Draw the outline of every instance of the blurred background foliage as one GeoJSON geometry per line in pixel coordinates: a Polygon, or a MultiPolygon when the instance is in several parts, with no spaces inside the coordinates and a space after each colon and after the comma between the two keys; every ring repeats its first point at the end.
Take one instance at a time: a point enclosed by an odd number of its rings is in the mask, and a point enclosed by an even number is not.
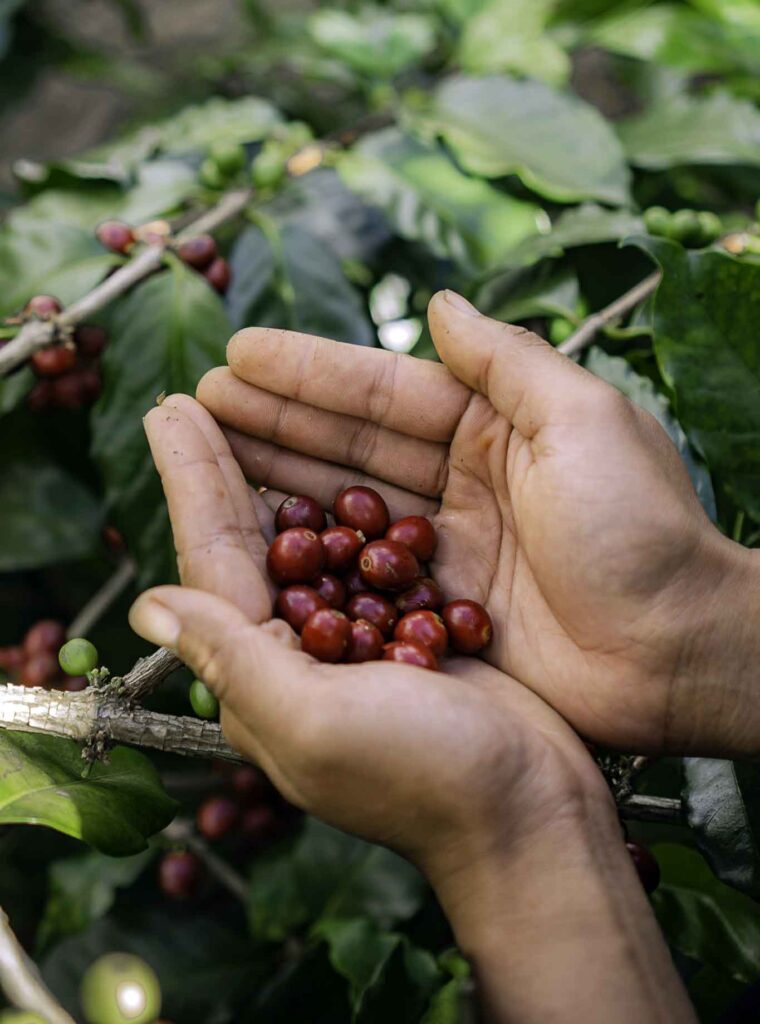
{"type": "MultiPolygon", "coordinates": [[[[103,395],[83,408],[38,412],[28,406],[33,373],[26,367],[0,383],[0,643],[13,644],[41,616],[68,622],[117,564],[100,531],[106,523],[122,531],[142,585],[173,577],[173,555],[163,501],[142,434],[141,417],[162,390],[192,391],[203,370],[223,360],[226,337],[242,324],[273,324],[434,358],[423,312],[434,289],[455,286],[495,317],[526,324],[559,343],[583,321],[660,267],[665,275],[658,294],[601,332],[583,362],[659,418],[683,454],[706,510],[725,532],[754,547],[760,538],[760,242],[756,206],[760,188],[760,7],[755,0],[407,0],[313,4],[253,0],[0,0],[0,181],[4,218],[0,233],[0,314],[11,317],[35,292],[53,293],[67,304],[91,289],[119,260],[97,243],[93,229],[107,216],[138,225],[160,216],[182,221],[253,178],[259,186],[243,218],[217,233],[233,282],[223,298],[178,260],[118,300],[100,318],[111,338],[102,360],[103,395]],[[220,143],[243,146],[242,166],[231,171],[214,162],[220,143]]],[[[134,950],[154,964],[165,990],[165,1015],[183,1024],[256,1021],[464,1023],[473,1019],[466,965],[452,952],[449,930],[418,876],[397,859],[308,820],[275,844],[222,847],[250,886],[244,906],[210,881],[196,903],[170,905],[155,884],[155,862],[165,841],[120,860],[5,814],[15,825],[0,838],[0,896],[57,995],[76,1014],[78,979],[93,957],[109,948],[134,950]]],[[[718,1021],[757,980],[760,969],[760,799],[755,768],[695,760],[659,762],[639,780],[643,792],[684,797],[691,826],[633,825],[632,833],[656,844],[664,875],[654,906],[704,1022],[718,1021]]],[[[133,592],[124,594],[92,632],[108,666],[123,672],[144,649],[125,624],[133,592]]],[[[202,796],[228,785],[223,776],[157,756],[151,759],[189,817],[202,796]]],[[[186,713],[187,678],[179,675],[152,700],[157,709],[186,713]]],[[[54,756],[41,742],[23,748],[38,771],[54,756]]]]}

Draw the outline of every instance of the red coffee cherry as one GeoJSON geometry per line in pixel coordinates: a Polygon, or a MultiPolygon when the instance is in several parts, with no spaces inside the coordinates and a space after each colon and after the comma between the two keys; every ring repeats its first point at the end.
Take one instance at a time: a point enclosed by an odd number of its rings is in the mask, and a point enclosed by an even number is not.
{"type": "Polygon", "coordinates": [[[294,495],[286,498],[280,505],[275,514],[275,527],[278,533],[290,528],[302,527],[319,533],[327,527],[327,520],[324,512],[318,502],[312,497],[300,495],[294,495]]]}
{"type": "Polygon", "coordinates": [[[177,248],[177,253],[180,259],[193,268],[201,270],[209,266],[218,256],[218,249],[215,239],[209,234],[201,234],[180,242],[177,248]]]}
{"type": "Polygon", "coordinates": [[[196,825],[200,833],[209,840],[218,840],[229,834],[238,822],[239,818],[239,807],[236,801],[224,796],[213,796],[208,798],[199,806],[196,816],[196,825]]]}
{"type": "Polygon", "coordinates": [[[346,607],[346,613],[350,619],[355,621],[362,620],[368,621],[378,629],[386,638],[390,638],[398,620],[397,612],[393,603],[383,595],[365,591],[353,596],[349,601],[346,607]]]}
{"type": "Polygon", "coordinates": [[[107,331],[102,326],[91,324],[80,324],[74,329],[74,341],[80,354],[87,358],[97,358],[103,351],[106,346],[108,339],[107,331]]]}
{"type": "Polygon", "coordinates": [[[98,225],[96,229],[96,236],[102,245],[114,253],[126,254],[135,242],[133,230],[126,224],[117,220],[107,220],[98,225]]]}
{"type": "Polygon", "coordinates": [[[437,535],[432,523],[427,518],[420,516],[409,516],[399,520],[390,526],[385,535],[387,539],[399,542],[407,546],[420,562],[426,562],[430,560],[435,552],[437,545],[437,535]]]}
{"type": "Polygon", "coordinates": [[[71,372],[57,378],[51,382],[51,405],[65,409],[73,410],[80,409],[85,403],[85,394],[80,375],[76,372],[71,372]]]}
{"type": "Polygon", "coordinates": [[[327,603],[331,607],[339,610],[343,610],[345,606],[347,597],[345,585],[334,575],[323,573],[316,577],[312,584],[313,588],[327,603]]]}
{"type": "Polygon", "coordinates": [[[76,371],[80,390],[84,402],[93,402],[99,397],[102,390],[102,380],[99,371],[94,368],[87,368],[76,371]]]}
{"type": "Polygon", "coordinates": [[[396,605],[400,614],[404,615],[413,611],[426,609],[433,611],[437,611],[442,608],[445,602],[444,594],[438,584],[432,579],[428,577],[420,577],[413,582],[410,588],[396,598],[396,605]]]}
{"type": "Polygon", "coordinates": [[[224,294],[228,289],[231,279],[231,269],[229,264],[225,258],[218,257],[203,271],[203,275],[217,292],[224,294]]]}
{"type": "Polygon", "coordinates": [[[359,570],[366,583],[382,590],[405,590],[419,574],[419,565],[416,558],[406,546],[390,539],[373,540],[363,548],[359,558],[359,570]]]}
{"type": "Polygon", "coordinates": [[[384,646],[383,660],[399,662],[433,670],[437,670],[438,666],[437,660],[430,648],[420,644],[408,641],[404,642],[395,641],[384,646]]]}
{"type": "Polygon", "coordinates": [[[57,677],[60,671],[56,655],[49,651],[41,651],[26,660],[20,671],[21,681],[26,685],[32,687],[44,687],[57,677]]]}
{"type": "Polygon", "coordinates": [[[277,616],[285,620],[297,633],[301,632],[306,621],[315,611],[328,607],[328,602],[311,587],[301,584],[296,584],[286,588],[278,594],[275,604],[275,612],[277,616]]]}
{"type": "Polygon", "coordinates": [[[243,814],[240,825],[240,831],[245,838],[256,845],[262,845],[268,842],[276,836],[280,830],[280,825],[274,812],[271,807],[264,805],[260,805],[246,809],[243,814]]]}
{"type": "Polygon", "coordinates": [[[21,667],[24,662],[25,656],[25,652],[21,646],[9,646],[5,647],[0,647],[0,668],[8,673],[16,673],[21,667]]]}
{"type": "Polygon", "coordinates": [[[650,894],[658,887],[661,875],[659,864],[650,850],[641,844],[631,841],[627,841],[626,846],[631,856],[639,878],[646,892],[650,894]]]}
{"type": "Polygon", "coordinates": [[[282,586],[295,583],[309,583],[322,571],[324,560],[323,546],[318,535],[313,531],[300,527],[287,529],[276,537],[268,550],[266,563],[269,574],[274,581],[282,586]]]}
{"type": "Polygon", "coordinates": [[[269,793],[269,785],[264,774],[252,765],[245,765],[236,769],[231,777],[231,785],[237,795],[248,804],[258,803],[269,793]]]}
{"type": "Polygon", "coordinates": [[[354,565],[343,577],[343,581],[348,598],[357,594],[366,591],[366,585],[362,579],[357,565],[354,565]]]}
{"type": "Polygon", "coordinates": [[[158,876],[159,885],[163,893],[173,899],[181,901],[191,899],[198,894],[204,875],[204,868],[200,859],[193,853],[189,851],[172,851],[165,854],[159,863],[158,876]]]}
{"type": "Polygon", "coordinates": [[[319,535],[324,550],[325,568],[328,572],[340,575],[352,568],[365,542],[364,536],[345,526],[334,526],[325,530],[319,535]]]}
{"type": "Polygon", "coordinates": [[[301,636],[301,649],[321,661],[335,663],[343,659],[347,651],[351,636],[351,627],[349,619],[341,612],[330,608],[318,610],[311,615],[304,625],[301,636]]]}
{"type": "Polygon", "coordinates": [[[351,638],[348,649],[347,662],[358,663],[374,660],[379,660],[383,656],[384,637],[378,628],[366,620],[360,619],[351,623],[351,638]]]}
{"type": "Polygon", "coordinates": [[[25,307],[25,312],[36,316],[41,319],[47,319],[63,311],[63,305],[56,297],[48,295],[38,295],[31,298],[25,307]]]}
{"type": "Polygon", "coordinates": [[[24,638],[23,645],[24,654],[28,657],[44,652],[51,652],[57,657],[58,650],[66,640],[66,629],[60,622],[50,619],[43,619],[35,623],[27,632],[24,638]]]}
{"type": "Polygon", "coordinates": [[[476,602],[466,599],[457,599],[444,606],[441,615],[448,631],[451,645],[454,650],[461,654],[471,655],[475,654],[488,644],[492,638],[493,628],[491,619],[484,607],[476,602]]]}
{"type": "Polygon", "coordinates": [[[401,618],[394,631],[394,639],[403,642],[415,642],[430,648],[438,658],[446,652],[448,645],[448,634],[442,618],[434,612],[427,610],[419,610],[410,613],[401,618]]]}
{"type": "Polygon", "coordinates": [[[39,376],[50,377],[58,376],[71,370],[76,364],[76,351],[72,348],[62,345],[54,345],[36,351],[31,357],[31,363],[34,370],[39,376]]]}
{"type": "Polygon", "coordinates": [[[52,382],[47,379],[40,379],[35,384],[27,397],[27,406],[31,411],[35,413],[43,411],[51,406],[53,398],[53,393],[52,382]]]}
{"type": "Polygon", "coordinates": [[[387,529],[390,519],[387,506],[380,494],[371,488],[362,486],[352,486],[339,493],[333,503],[333,513],[337,523],[362,532],[367,539],[382,537],[387,529]]]}
{"type": "Polygon", "coordinates": [[[88,687],[89,682],[86,676],[62,676],[55,685],[55,689],[67,692],[80,692],[88,687]]]}

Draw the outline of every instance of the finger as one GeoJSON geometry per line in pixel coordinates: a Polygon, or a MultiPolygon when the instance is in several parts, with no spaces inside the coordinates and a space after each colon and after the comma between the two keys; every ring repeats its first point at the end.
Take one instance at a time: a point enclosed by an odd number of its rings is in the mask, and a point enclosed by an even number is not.
{"type": "Polygon", "coordinates": [[[307,494],[315,498],[325,510],[330,510],[336,494],[347,487],[360,485],[372,487],[383,496],[393,520],[408,515],[434,515],[438,509],[438,501],[389,484],[356,470],[310,457],[225,428],[225,433],[233,453],[247,478],[256,484],[274,488],[288,494],[307,494]]]}
{"type": "Polygon", "coordinates": [[[469,399],[469,393],[445,368],[433,362],[377,349],[350,345],[300,333],[264,327],[251,327],[238,332],[230,341],[226,352],[229,366],[237,377],[266,390],[326,410],[363,418],[413,437],[441,442],[449,442],[469,399]]]}
{"type": "Polygon", "coordinates": [[[166,398],[162,404],[179,410],[196,424],[204,435],[214,453],[227,486],[243,535],[252,557],[263,571],[265,563],[267,545],[266,540],[273,535],[273,518],[267,505],[256,492],[249,487],[221,429],[206,409],[189,395],[175,394],[166,398]]]}
{"type": "Polygon", "coordinates": [[[242,527],[217,460],[206,438],[193,421],[177,409],[162,405],[151,410],[145,418],[145,427],[151,449],[166,494],[180,574],[183,583],[203,589],[232,601],[256,622],[269,616],[272,607],[267,584],[249,552],[250,533],[258,534],[258,526],[242,527]]]}
{"type": "Polygon", "coordinates": [[[531,332],[483,316],[469,303],[455,292],[445,291],[436,294],[431,301],[428,312],[431,332],[438,354],[454,375],[472,389],[480,392],[529,440],[541,427],[552,421],[568,423],[587,418],[589,406],[596,398],[612,392],[607,386],[531,332]]]}
{"type": "Polygon", "coordinates": [[[224,367],[206,374],[198,388],[198,398],[217,420],[241,433],[330,462],[358,468],[369,474],[412,491],[433,497],[440,495],[444,486],[448,461],[448,445],[419,439],[379,425],[370,420],[319,409],[242,382],[224,367]]]}

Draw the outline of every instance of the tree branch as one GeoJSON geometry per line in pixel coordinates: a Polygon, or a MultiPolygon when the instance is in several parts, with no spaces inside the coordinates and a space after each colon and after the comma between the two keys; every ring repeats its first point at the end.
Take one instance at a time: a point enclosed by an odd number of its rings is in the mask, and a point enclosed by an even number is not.
{"type": "Polygon", "coordinates": [[[679,799],[640,795],[632,795],[621,801],[618,805],[618,810],[622,818],[629,820],[646,821],[668,824],[686,825],[686,819],[681,800],[679,799]]]}
{"type": "Polygon", "coordinates": [[[82,608],[70,625],[67,631],[67,638],[81,637],[86,636],[103,615],[133,581],[136,575],[136,567],[134,561],[127,556],[121,563],[113,574],[82,608]]]}
{"type": "Polygon", "coordinates": [[[158,687],[160,683],[184,663],[171,651],[165,648],[160,648],[148,656],[138,660],[131,670],[122,679],[121,696],[131,703],[141,701],[158,687]]]}
{"type": "Polygon", "coordinates": [[[568,356],[575,355],[587,347],[604,327],[628,313],[655,291],[661,279],[661,273],[657,270],[606,307],[590,316],[558,347],[559,351],[568,356]]]}
{"type": "MultiPolygon", "coordinates": [[[[132,258],[82,298],[73,303],[59,315],[48,321],[31,320],[19,332],[17,336],[0,350],[0,377],[23,363],[36,351],[50,344],[58,333],[88,319],[160,267],[164,259],[165,247],[161,245],[150,245],[132,258]]],[[[178,234],[177,239],[182,240],[197,234],[212,231],[241,213],[253,194],[251,190],[240,190],[226,194],[216,206],[199,217],[178,234]]]]}
{"type": "Polygon", "coordinates": [[[75,1022],[55,999],[45,984],[37,967],[27,955],[12,930],[6,913],[0,907],[0,984],[9,1002],[18,1009],[37,1014],[50,1024],[75,1024],[75,1022]]]}

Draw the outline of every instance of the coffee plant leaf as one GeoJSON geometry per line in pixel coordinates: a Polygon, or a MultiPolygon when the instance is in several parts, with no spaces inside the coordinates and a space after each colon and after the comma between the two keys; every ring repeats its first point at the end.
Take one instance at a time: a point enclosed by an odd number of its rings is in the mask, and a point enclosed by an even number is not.
{"type": "Polygon", "coordinates": [[[428,107],[409,115],[420,131],[440,136],[451,149],[460,165],[470,173],[492,179],[515,173],[528,188],[550,199],[565,203],[590,200],[621,206],[629,201],[630,173],[626,165],[622,147],[610,125],[595,109],[571,93],[560,91],[540,82],[495,75],[476,77],[454,75],[443,82],[432,94],[428,107]],[[585,144],[578,146],[578,138],[583,138],[585,144]]]}
{"type": "Polygon", "coordinates": [[[331,963],[334,969],[349,982],[352,1005],[355,1012],[364,993],[401,940],[401,936],[396,933],[384,931],[368,918],[358,918],[345,920],[324,920],[313,933],[327,943],[331,963]]]}
{"type": "Polygon", "coordinates": [[[200,378],[207,369],[224,363],[225,345],[232,331],[221,300],[202,276],[173,259],[169,270],[146,280],[115,304],[109,318],[110,342],[102,359],[104,390],[91,416],[93,432],[92,452],[101,472],[109,505],[115,511],[139,568],[140,586],[175,579],[175,559],[165,502],[144,433],[142,419],[161,393],[193,393],[200,378]]]}
{"type": "Polygon", "coordinates": [[[35,375],[29,366],[24,366],[12,374],[0,379],[0,417],[16,409],[25,399],[32,387],[36,379],[35,375]]]}
{"type": "Polygon", "coordinates": [[[756,338],[756,325],[760,316],[760,265],[716,250],[688,251],[676,243],[650,237],[636,242],[654,257],[664,272],[654,300],[654,350],[663,379],[672,393],[674,412],[695,448],[703,456],[714,477],[724,485],[732,498],[756,520],[760,520],[760,351],[756,338]]]}
{"type": "Polygon", "coordinates": [[[714,491],[708,470],[693,455],[684,431],[673,415],[668,398],[655,390],[654,384],[649,378],[639,375],[624,358],[609,355],[594,345],[586,356],[585,365],[592,373],[611,384],[642,408],[654,416],[669,436],[684,462],[701,503],[709,517],[714,521],[717,517],[714,491]]]}
{"type": "Polygon", "coordinates": [[[312,818],[307,818],[299,837],[262,855],[252,866],[248,903],[249,922],[255,938],[270,941],[280,941],[297,928],[316,924],[322,917],[332,920],[366,915],[383,926],[390,926],[407,919],[419,908],[425,893],[425,884],[418,872],[405,861],[386,849],[372,845],[332,828],[312,818]]]}
{"type": "MultiPolygon", "coordinates": [[[[43,430],[33,424],[20,412],[3,419],[3,442],[0,446],[0,504],[3,528],[0,532],[0,571],[7,572],[32,569],[87,557],[98,550],[102,513],[98,500],[91,490],[56,457],[43,430]]],[[[6,387],[15,380],[11,376],[6,387]]],[[[0,396],[7,394],[3,387],[0,396]]]]}
{"type": "Polygon", "coordinates": [[[754,764],[701,758],[687,758],[684,762],[685,781],[683,799],[688,821],[703,854],[718,878],[758,899],[760,895],[760,768],[754,764]]]}
{"type": "Polygon", "coordinates": [[[415,946],[404,937],[399,937],[399,941],[378,966],[373,978],[362,992],[356,1006],[354,1018],[356,1024],[383,1024],[392,1018],[398,1020],[400,1024],[417,1024],[441,982],[441,974],[432,955],[427,951],[415,946]]]}
{"type": "Polygon", "coordinates": [[[549,228],[549,220],[541,207],[498,190],[482,179],[463,174],[440,148],[426,145],[392,127],[367,137],[342,156],[338,165],[345,182],[369,201],[382,209],[398,234],[408,240],[421,242],[437,257],[451,259],[466,268],[498,265],[509,252],[525,239],[549,228]]]}
{"type": "Polygon", "coordinates": [[[416,63],[434,47],[436,40],[435,21],[424,14],[391,12],[365,3],[354,13],[334,8],[321,8],[309,18],[307,25],[311,37],[317,45],[327,53],[339,59],[355,72],[380,79],[394,77],[406,68],[416,63]]]}
{"type": "Polygon", "coordinates": [[[248,325],[271,326],[320,335],[356,344],[371,345],[375,343],[375,335],[361,296],[344,274],[339,259],[317,238],[293,223],[280,227],[267,217],[261,221],[263,227],[249,227],[239,236],[231,253],[232,281],[226,299],[230,319],[235,329],[248,325]]]}
{"type": "Polygon", "coordinates": [[[722,89],[703,96],[676,95],[665,98],[638,116],[620,124],[618,130],[627,157],[634,165],[652,170],[662,169],[685,164],[745,164],[755,167],[760,166],[760,111],[750,101],[738,98],[722,89]]]}
{"type": "Polygon", "coordinates": [[[565,317],[572,320],[576,316],[580,292],[577,275],[570,266],[557,266],[548,260],[526,270],[517,270],[500,274],[484,284],[476,295],[475,303],[482,311],[495,318],[508,323],[513,323],[538,316],[565,317]]]}
{"type": "Polygon", "coordinates": [[[109,752],[109,763],[95,763],[83,778],[85,766],[81,756],[81,747],[73,741],[41,734],[1,731],[0,736],[0,824],[27,824],[42,825],[81,840],[103,853],[120,856],[137,853],[146,848],[147,838],[166,826],[173,818],[177,804],[166,795],[157,772],[148,758],[134,750],[118,746],[109,752]]]}

